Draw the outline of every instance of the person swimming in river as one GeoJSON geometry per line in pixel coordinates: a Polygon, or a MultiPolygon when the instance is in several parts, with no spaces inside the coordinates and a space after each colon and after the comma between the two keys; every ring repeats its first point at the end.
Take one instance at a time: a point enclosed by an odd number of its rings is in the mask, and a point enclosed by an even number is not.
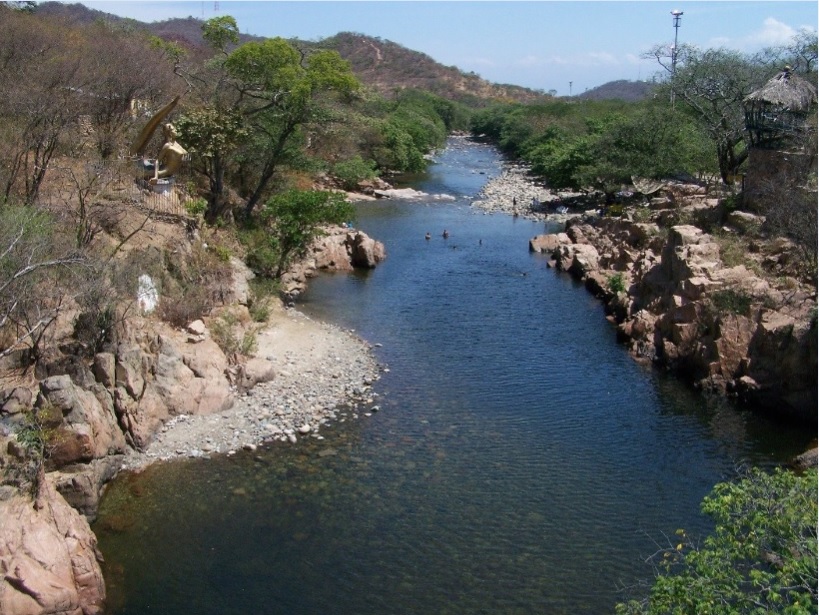
{"type": "Polygon", "coordinates": [[[442,234],[442,237],[446,239],[446,237],[447,239],[450,235],[449,231],[445,229],[442,234]]]}
{"type": "Polygon", "coordinates": [[[426,241],[431,239],[431,235],[428,231],[425,236],[426,241]]]}

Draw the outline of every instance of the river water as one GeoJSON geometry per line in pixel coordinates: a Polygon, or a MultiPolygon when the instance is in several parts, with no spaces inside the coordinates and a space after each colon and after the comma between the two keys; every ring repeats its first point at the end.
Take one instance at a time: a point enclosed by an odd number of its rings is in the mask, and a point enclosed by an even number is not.
{"type": "Polygon", "coordinates": [[[420,201],[383,200],[358,206],[357,226],[387,245],[388,259],[373,271],[319,276],[302,299],[300,310],[355,330],[374,345],[378,359],[389,369],[375,386],[381,411],[322,431],[323,438],[215,459],[159,464],[138,476],[123,476],[109,487],[95,527],[104,556],[111,614],[134,614],[453,614],[604,613],[629,596],[620,590],[652,575],[645,558],[679,527],[696,534],[710,529],[697,507],[714,483],[732,476],[738,464],[774,465],[802,451],[810,437],[722,403],[702,399],[674,380],[634,362],[617,342],[600,304],[578,283],[546,266],[545,258],[528,252],[528,238],[549,229],[545,224],[475,211],[469,204],[487,180],[500,172],[500,158],[493,148],[454,138],[427,172],[409,184],[434,196],[420,201]]]}

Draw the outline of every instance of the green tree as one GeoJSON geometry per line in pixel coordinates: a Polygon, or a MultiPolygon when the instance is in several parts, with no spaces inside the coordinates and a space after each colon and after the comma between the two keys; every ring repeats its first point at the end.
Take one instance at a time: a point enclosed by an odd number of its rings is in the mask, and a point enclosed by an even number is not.
{"type": "Polygon", "coordinates": [[[233,86],[238,95],[236,105],[246,119],[246,125],[255,135],[253,156],[245,158],[247,163],[255,159],[258,166],[258,179],[247,200],[245,212],[248,218],[265,193],[269,182],[280,164],[286,159],[291,140],[297,137],[300,129],[317,116],[322,96],[333,92],[343,95],[351,94],[359,85],[348,64],[336,52],[318,51],[305,58],[299,51],[284,39],[276,38],[258,42],[246,43],[230,53],[225,63],[225,69],[233,79],[233,86]]]}
{"type": "Polygon", "coordinates": [[[374,161],[368,160],[364,160],[357,155],[352,158],[338,163],[334,165],[332,171],[334,176],[341,181],[343,188],[347,190],[355,190],[361,181],[373,179],[379,175],[376,170],[374,161]]]}
{"type": "Polygon", "coordinates": [[[688,114],[676,112],[664,102],[649,101],[635,106],[626,114],[613,118],[609,124],[599,131],[597,138],[592,145],[593,154],[591,162],[576,168],[573,175],[580,186],[593,186],[607,192],[619,190],[621,185],[630,183],[633,177],[660,179],[685,173],[692,175],[712,172],[717,168],[711,142],[698,125],[688,114]]]}
{"type": "Polygon", "coordinates": [[[212,18],[206,21],[202,26],[203,37],[214,50],[224,52],[229,44],[237,44],[239,41],[239,31],[238,26],[235,20],[232,16],[225,15],[212,18]]]}
{"type": "Polygon", "coordinates": [[[264,257],[268,262],[268,266],[275,265],[275,270],[271,272],[276,278],[280,277],[291,263],[296,259],[304,256],[312,241],[323,233],[322,228],[329,224],[340,224],[352,219],[354,215],[354,208],[341,194],[323,191],[290,190],[276,195],[266,202],[259,214],[259,223],[263,230],[265,240],[254,247],[266,253],[264,257]]]}
{"type": "MultiPolygon", "coordinates": [[[[748,156],[744,113],[742,102],[751,93],[762,85],[771,76],[766,66],[741,53],[725,49],[709,49],[703,51],[691,46],[684,45],[678,50],[676,70],[664,85],[676,101],[687,106],[707,132],[715,148],[721,178],[727,184],[748,156]]],[[[658,46],[649,54],[665,67],[666,50],[665,46],[658,46]]]]}
{"type": "Polygon", "coordinates": [[[802,475],[780,470],[769,473],[754,469],[743,480],[718,484],[702,504],[702,510],[716,521],[715,531],[699,546],[679,529],[674,543],[656,553],[655,561],[657,575],[648,598],[617,605],[618,615],[731,615],[773,613],[793,615],[814,615],[817,610],[817,471],[813,469],[802,475]]]}
{"type": "Polygon", "coordinates": [[[178,119],[176,123],[180,136],[192,157],[194,166],[208,181],[208,204],[205,218],[212,223],[222,216],[226,207],[225,192],[226,173],[235,154],[248,135],[242,116],[234,110],[228,108],[206,106],[190,110],[178,119]]]}

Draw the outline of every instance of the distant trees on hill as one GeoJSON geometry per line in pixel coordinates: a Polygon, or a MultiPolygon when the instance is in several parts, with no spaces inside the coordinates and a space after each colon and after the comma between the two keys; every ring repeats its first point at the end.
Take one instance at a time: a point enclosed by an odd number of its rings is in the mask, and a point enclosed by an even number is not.
{"type": "MultiPolygon", "coordinates": [[[[779,71],[784,63],[792,63],[809,80],[816,82],[816,32],[799,34],[790,45],[752,56],[726,50],[699,50],[685,46],[679,54],[676,73],[654,84],[643,84],[652,95],[632,103],[626,102],[624,93],[636,91],[634,82],[614,82],[575,98],[530,105],[499,105],[477,112],[473,118],[473,131],[491,137],[505,151],[526,161],[555,188],[598,189],[610,194],[618,190],[634,176],[661,178],[683,174],[717,176],[726,181],[737,175],[747,156],[748,138],[742,104],[745,98],[779,71]]],[[[666,47],[658,47],[649,54],[663,61],[666,47]]]]}

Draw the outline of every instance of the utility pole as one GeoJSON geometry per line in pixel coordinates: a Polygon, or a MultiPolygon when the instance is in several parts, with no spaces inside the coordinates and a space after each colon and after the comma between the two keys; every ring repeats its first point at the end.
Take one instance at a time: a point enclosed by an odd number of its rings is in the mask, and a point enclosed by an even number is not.
{"type": "MultiPolygon", "coordinates": [[[[676,68],[678,52],[678,33],[683,12],[683,11],[676,9],[671,11],[673,18],[673,26],[675,30],[674,41],[671,51],[671,57],[672,79],[676,76],[676,68]]],[[[674,87],[672,84],[671,99],[671,104],[673,109],[675,101],[674,87]]]]}
{"type": "Polygon", "coordinates": [[[678,31],[680,26],[681,18],[684,12],[676,9],[671,11],[673,18],[673,26],[675,30],[674,43],[672,50],[672,75],[676,75],[676,68],[678,49],[678,31]]]}
{"type": "Polygon", "coordinates": [[[569,81],[569,96],[573,95],[572,94],[572,86],[573,82],[571,81],[569,81]]]}

